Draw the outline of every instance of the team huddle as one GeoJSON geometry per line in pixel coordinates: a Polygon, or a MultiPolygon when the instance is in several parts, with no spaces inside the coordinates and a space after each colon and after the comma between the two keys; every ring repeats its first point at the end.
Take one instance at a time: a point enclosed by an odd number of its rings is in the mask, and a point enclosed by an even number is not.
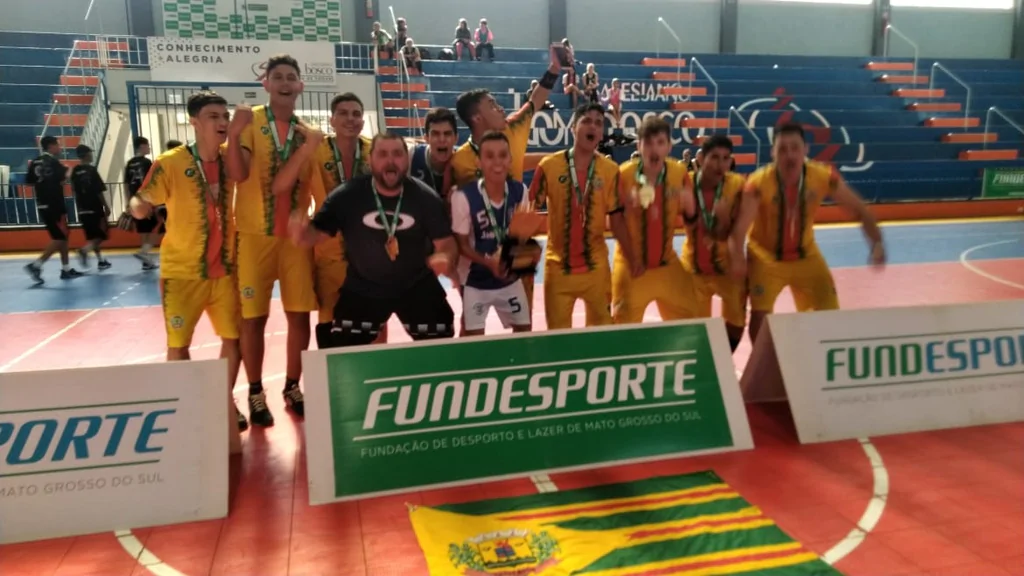
{"type": "Polygon", "coordinates": [[[730,341],[735,350],[746,326],[748,298],[752,339],[783,288],[791,288],[799,311],[839,308],[833,278],[816,244],[813,229],[816,210],[827,198],[851,210],[862,221],[875,265],[884,263],[885,255],[879,228],[861,200],[830,166],[807,160],[803,131],[797,124],[775,129],[772,163],[746,178],[730,171],[732,141],[718,134],[702,141],[704,162],[696,175],[671,157],[671,126],[659,118],[645,118],[637,136],[638,158],[620,165],[597,151],[605,130],[605,109],[597,103],[578,107],[572,119],[573,147],[550,155],[526,154],[534,110],[540,110],[559,76],[560,65],[555,57],[526,104],[509,117],[486,90],[461,94],[455,110],[472,135],[457,149],[457,115],[445,108],[432,109],[425,118],[425,143],[410,145],[400,136],[386,132],[363,138],[363,105],[355,94],[340,94],[331,102],[330,136],[296,118],[295,103],[303,88],[298,63],[290,56],[274,56],[265,69],[268,104],[251,108],[240,104],[231,116],[225,98],[207,91],[194,94],[186,104],[196,142],[165,152],[154,162],[130,209],[135,218],[148,218],[158,205],[167,207],[166,234],[161,247],[161,288],[170,360],[187,360],[195,326],[205,311],[222,343],[221,356],[229,360],[229,386],[244,363],[249,382],[248,419],[236,408],[239,428],[273,425],[262,381],[265,330],[275,281],[288,325],[284,404],[301,417],[304,409],[301,356],[311,340],[309,313],[317,311],[315,337],[319,348],[360,345],[386,340],[386,323],[395,314],[413,340],[482,335],[492,307],[505,327],[521,333],[532,329],[534,277],[543,259],[543,306],[547,329],[571,328],[575,301],[584,301],[587,326],[642,322],[647,305],[655,302],[663,320],[710,317],[712,296],[719,295],[730,341]],[[456,318],[439,277],[449,277],[462,298],[462,318],[456,318]],[[687,229],[681,256],[672,244],[679,222],[687,229]],[[609,228],[616,243],[610,263],[605,233],[609,228]],[[535,170],[529,189],[522,184],[525,170],[535,170]],[[534,238],[546,228],[547,242],[543,250],[534,238]]]}

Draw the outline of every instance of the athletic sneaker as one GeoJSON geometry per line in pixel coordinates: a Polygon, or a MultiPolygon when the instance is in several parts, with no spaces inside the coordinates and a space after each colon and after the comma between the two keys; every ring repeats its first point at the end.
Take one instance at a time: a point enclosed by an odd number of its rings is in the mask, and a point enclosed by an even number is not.
{"type": "Polygon", "coordinates": [[[62,270],[60,278],[63,280],[77,278],[83,276],[84,274],[72,268],[66,270],[62,270]]]}
{"type": "Polygon", "coordinates": [[[106,260],[102,260],[97,264],[97,268],[101,270],[109,269],[112,266],[110,262],[106,260]]]}
{"type": "Polygon", "coordinates": [[[292,410],[297,415],[304,418],[304,395],[297,385],[283,390],[283,396],[286,406],[292,410]]]}
{"type": "Polygon", "coordinates": [[[246,418],[240,411],[236,405],[234,405],[235,410],[236,414],[237,423],[239,431],[243,431],[247,430],[249,426],[248,422],[246,418]]]}
{"type": "Polygon", "coordinates": [[[34,263],[30,263],[23,267],[33,280],[35,285],[40,285],[44,283],[43,277],[42,279],[41,274],[41,267],[34,263]]]}
{"type": "Polygon", "coordinates": [[[266,404],[266,396],[264,391],[259,393],[249,395],[249,416],[253,425],[268,427],[274,425],[274,419],[266,404]]]}

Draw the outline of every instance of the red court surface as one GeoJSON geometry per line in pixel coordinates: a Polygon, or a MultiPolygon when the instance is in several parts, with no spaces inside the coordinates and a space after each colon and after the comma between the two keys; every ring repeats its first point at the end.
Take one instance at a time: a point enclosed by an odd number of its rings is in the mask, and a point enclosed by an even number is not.
{"type": "MultiPolygon", "coordinates": [[[[711,468],[794,537],[852,576],[938,575],[985,576],[1024,575],[1024,423],[980,427],[801,446],[785,403],[748,406],[756,450],[550,475],[559,490],[711,468]]],[[[431,505],[537,492],[535,479],[528,478],[316,507],[309,507],[302,425],[284,412],[279,392],[283,377],[284,318],[277,306],[270,320],[265,374],[277,426],[245,432],[243,455],[232,458],[231,509],[228,519],[0,547],[0,575],[286,575],[419,576],[428,572],[408,519],[405,503],[431,505]]],[[[0,339],[0,369],[23,370],[162,361],[164,340],[159,307],[4,315],[0,339]]],[[[862,268],[839,268],[834,271],[843,307],[849,309],[1007,299],[1024,297],[1024,259],[975,261],[977,271],[959,263],[891,265],[881,274],[862,268]]],[[[205,321],[196,332],[196,358],[214,357],[218,344],[205,321]]],[[[408,340],[397,323],[391,324],[391,341],[408,340]]],[[[746,342],[735,356],[741,368],[750,352],[746,342]]],[[[784,294],[777,311],[792,311],[792,300],[784,294]]],[[[237,396],[244,407],[244,387],[237,396]]],[[[543,314],[534,317],[542,328],[543,314]]]]}

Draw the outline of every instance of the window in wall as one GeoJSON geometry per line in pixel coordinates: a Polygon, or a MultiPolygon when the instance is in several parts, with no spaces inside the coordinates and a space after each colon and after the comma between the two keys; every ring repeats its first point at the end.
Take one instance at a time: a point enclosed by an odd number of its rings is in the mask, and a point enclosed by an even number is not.
{"type": "Polygon", "coordinates": [[[945,8],[983,9],[998,10],[1012,10],[1014,6],[1014,0],[890,0],[890,5],[894,7],[912,7],[945,8]]]}

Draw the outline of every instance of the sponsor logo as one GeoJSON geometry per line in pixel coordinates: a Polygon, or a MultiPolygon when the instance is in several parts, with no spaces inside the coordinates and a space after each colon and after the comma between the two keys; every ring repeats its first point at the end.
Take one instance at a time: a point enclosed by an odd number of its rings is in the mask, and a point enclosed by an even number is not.
{"type": "MultiPolygon", "coordinates": [[[[379,211],[374,211],[366,213],[362,220],[364,225],[371,229],[384,230],[384,226],[380,219],[379,211]]],[[[404,213],[399,213],[399,221],[396,230],[407,230],[411,228],[415,225],[416,221],[412,216],[404,213]]],[[[394,215],[393,211],[385,211],[389,220],[389,224],[394,215]]]]}
{"type": "Polygon", "coordinates": [[[1017,186],[1024,185],[1024,172],[1013,172],[1009,173],[1003,172],[995,173],[992,183],[995,185],[1015,185],[1017,186]]]}
{"type": "Polygon", "coordinates": [[[247,286],[242,289],[242,296],[247,299],[250,299],[254,298],[255,292],[254,288],[247,286]]]}
{"type": "Polygon", "coordinates": [[[184,319],[180,316],[173,316],[170,320],[170,324],[172,328],[177,329],[181,329],[184,325],[184,319]]]}

